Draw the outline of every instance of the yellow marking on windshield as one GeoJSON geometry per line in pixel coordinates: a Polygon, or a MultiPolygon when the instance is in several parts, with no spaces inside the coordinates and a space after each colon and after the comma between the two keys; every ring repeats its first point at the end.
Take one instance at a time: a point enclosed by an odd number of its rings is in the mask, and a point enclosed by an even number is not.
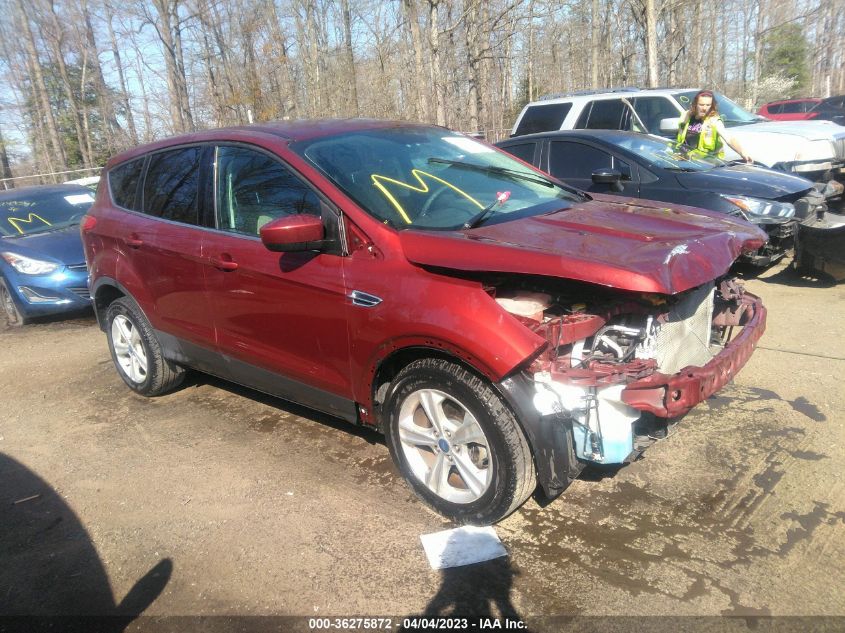
{"type": "Polygon", "coordinates": [[[402,206],[390,192],[381,182],[387,182],[420,193],[427,193],[431,190],[421,176],[425,176],[442,184],[450,188],[467,199],[481,209],[485,208],[482,204],[467,193],[445,180],[427,172],[416,169],[412,169],[411,174],[419,183],[419,187],[378,174],[372,174],[371,176],[374,186],[378,188],[388,199],[394,206],[401,217],[407,224],[411,224],[412,221],[402,206]]]}
{"type": "Polygon", "coordinates": [[[24,234],[24,230],[20,227],[18,223],[22,223],[31,224],[35,221],[35,219],[39,220],[48,226],[52,224],[40,216],[34,213],[30,213],[27,219],[9,217],[8,220],[11,225],[21,234],[24,234]]]}

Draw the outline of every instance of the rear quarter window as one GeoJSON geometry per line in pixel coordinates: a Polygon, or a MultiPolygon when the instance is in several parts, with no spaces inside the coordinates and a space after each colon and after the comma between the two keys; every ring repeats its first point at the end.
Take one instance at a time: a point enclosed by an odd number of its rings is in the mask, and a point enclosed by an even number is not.
{"type": "Polygon", "coordinates": [[[198,224],[199,172],[202,147],[189,147],[175,150],[160,152],[151,156],[144,183],[143,212],[150,215],[189,224],[198,224]]]}
{"type": "Polygon", "coordinates": [[[529,106],[526,110],[514,134],[516,136],[561,129],[564,120],[572,107],[572,103],[552,103],[529,106]]]}
{"type": "Polygon", "coordinates": [[[109,173],[108,179],[113,203],[126,209],[135,210],[139,210],[137,202],[138,187],[140,182],[143,169],[144,159],[138,159],[113,168],[109,173]]]}
{"type": "Polygon", "coordinates": [[[625,129],[627,108],[620,99],[595,100],[585,108],[575,128],[594,129],[609,129],[614,130],[625,129]]]}
{"type": "Polygon", "coordinates": [[[530,164],[535,164],[534,162],[536,143],[530,142],[532,143],[523,143],[504,146],[501,149],[518,158],[530,164]]]}

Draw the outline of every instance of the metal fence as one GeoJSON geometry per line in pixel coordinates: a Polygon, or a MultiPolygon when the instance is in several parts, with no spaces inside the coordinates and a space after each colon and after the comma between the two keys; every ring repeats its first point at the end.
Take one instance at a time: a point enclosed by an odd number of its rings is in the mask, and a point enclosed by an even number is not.
{"type": "Polygon", "coordinates": [[[100,175],[102,167],[95,167],[91,168],[87,168],[47,173],[37,174],[0,179],[0,188],[5,190],[33,185],[46,184],[54,184],[61,183],[81,178],[100,175]]]}

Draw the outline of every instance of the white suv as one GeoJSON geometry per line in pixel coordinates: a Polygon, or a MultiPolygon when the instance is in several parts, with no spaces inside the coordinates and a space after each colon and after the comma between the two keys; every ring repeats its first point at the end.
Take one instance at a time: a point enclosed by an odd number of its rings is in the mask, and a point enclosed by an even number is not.
{"type": "MultiPolygon", "coordinates": [[[[544,97],[525,106],[514,124],[511,136],[556,130],[579,129],[617,129],[643,131],[674,137],[677,131],[680,118],[689,107],[698,89],[660,89],[644,90],[624,88],[610,91],[584,92],[544,97]]],[[[776,169],[796,173],[814,180],[823,180],[831,176],[842,176],[845,162],[845,128],[829,121],[815,121],[775,122],[748,112],[723,95],[714,92],[720,114],[730,132],[757,163],[776,169]]],[[[738,155],[726,146],[726,160],[738,159],[738,155]]]]}

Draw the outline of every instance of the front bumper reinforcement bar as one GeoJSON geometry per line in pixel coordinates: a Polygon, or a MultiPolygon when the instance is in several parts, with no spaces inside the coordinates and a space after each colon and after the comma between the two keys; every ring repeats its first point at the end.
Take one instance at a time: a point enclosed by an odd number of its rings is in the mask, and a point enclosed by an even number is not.
{"type": "Polygon", "coordinates": [[[739,335],[725,346],[712,360],[702,367],[687,367],[672,375],[657,373],[629,384],[622,392],[621,400],[635,409],[652,413],[658,417],[671,418],[684,414],[720,389],[734,377],[749,359],[758,341],[764,332],[766,323],[766,310],[759,297],[746,292],[741,300],[751,314],[739,335]]]}

